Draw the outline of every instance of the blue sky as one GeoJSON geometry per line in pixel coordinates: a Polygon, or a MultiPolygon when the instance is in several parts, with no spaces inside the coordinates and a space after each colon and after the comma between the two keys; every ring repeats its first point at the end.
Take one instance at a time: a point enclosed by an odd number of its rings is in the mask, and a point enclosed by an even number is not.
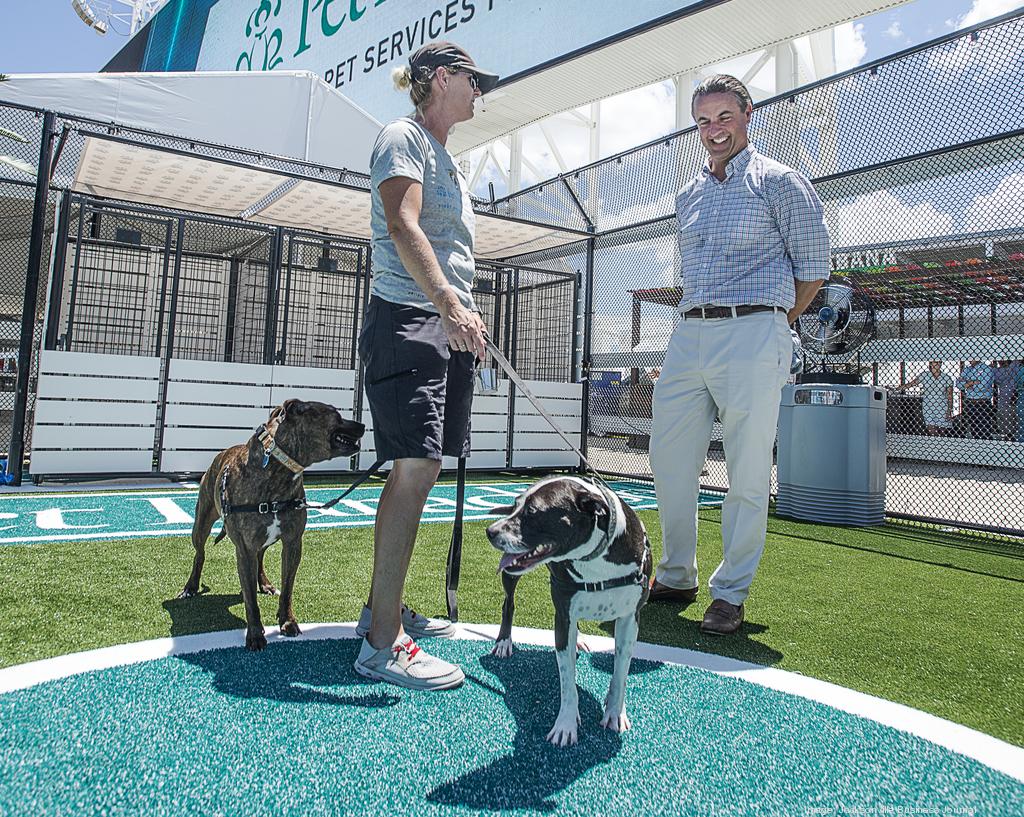
{"type": "MultiPolygon", "coordinates": [[[[79,19],[71,7],[70,0],[5,0],[4,24],[0,32],[0,72],[11,73],[62,72],[87,72],[99,70],[126,42],[126,38],[111,31],[103,37],[87,28],[79,19]]],[[[1010,0],[914,0],[906,5],[861,20],[864,53],[859,62],[869,61],[948,32],[974,8],[979,20],[1010,10],[1019,4],[1010,0]]],[[[862,46],[854,44],[858,52],[862,46]]]]}

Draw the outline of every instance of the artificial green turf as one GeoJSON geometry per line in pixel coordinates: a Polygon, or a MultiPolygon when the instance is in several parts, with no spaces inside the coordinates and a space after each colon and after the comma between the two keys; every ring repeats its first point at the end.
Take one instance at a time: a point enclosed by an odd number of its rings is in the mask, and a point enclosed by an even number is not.
{"type": "MultiPolygon", "coordinates": [[[[747,604],[747,622],[741,634],[724,638],[701,635],[697,625],[709,599],[705,586],[694,605],[648,605],[641,617],[641,640],[717,653],[803,673],[918,708],[1024,746],[1024,649],[1020,611],[1024,605],[1024,550],[977,537],[955,536],[902,524],[857,530],[771,519],[764,557],[747,604]]],[[[0,599],[0,666],[137,640],[245,626],[231,542],[208,545],[203,581],[210,591],[190,600],[174,599],[190,572],[192,548],[186,536],[155,539],[67,542],[1,547],[0,554],[5,590],[0,599]]],[[[370,528],[308,530],[296,588],[295,609],[299,621],[350,621],[356,619],[367,591],[371,567],[370,528]]],[[[496,576],[497,555],[483,537],[484,522],[467,522],[459,602],[462,621],[498,622],[503,592],[496,576]]],[[[451,528],[443,523],[422,526],[405,598],[415,608],[433,616],[443,612],[443,571],[451,528]]],[[[516,624],[550,629],[553,615],[544,571],[525,577],[517,593],[516,624]]],[[[703,583],[721,557],[719,511],[703,511],[698,557],[703,583]]],[[[661,538],[656,511],[640,512],[657,550],[661,538]]],[[[260,597],[265,625],[275,624],[276,598],[260,597]]],[[[267,552],[270,577],[279,575],[279,545],[267,552]]],[[[584,632],[600,633],[598,625],[584,624],[584,632]]]]}

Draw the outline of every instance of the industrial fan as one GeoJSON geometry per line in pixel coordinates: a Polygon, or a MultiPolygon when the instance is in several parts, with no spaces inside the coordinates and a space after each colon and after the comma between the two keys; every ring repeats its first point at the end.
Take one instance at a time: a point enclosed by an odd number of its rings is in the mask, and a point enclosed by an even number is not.
{"type": "Polygon", "coordinates": [[[798,378],[798,382],[860,383],[858,353],[875,334],[875,315],[872,302],[862,291],[842,283],[828,283],[820,289],[808,309],[798,318],[797,325],[804,353],[816,361],[818,367],[809,367],[805,364],[804,371],[798,378]]]}

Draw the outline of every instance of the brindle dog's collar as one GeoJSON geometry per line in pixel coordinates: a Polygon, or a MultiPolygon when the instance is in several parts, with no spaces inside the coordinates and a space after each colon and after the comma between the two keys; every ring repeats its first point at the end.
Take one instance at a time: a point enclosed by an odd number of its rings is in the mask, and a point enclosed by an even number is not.
{"type": "Polygon", "coordinates": [[[276,442],[264,424],[258,430],[258,437],[264,452],[264,468],[271,456],[272,456],[280,462],[294,474],[296,479],[303,472],[304,467],[282,450],[276,442]]]}

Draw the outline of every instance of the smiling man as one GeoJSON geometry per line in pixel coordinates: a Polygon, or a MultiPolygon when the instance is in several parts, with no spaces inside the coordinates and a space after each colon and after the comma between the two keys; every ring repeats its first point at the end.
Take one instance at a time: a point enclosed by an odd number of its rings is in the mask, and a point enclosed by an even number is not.
{"type": "Polygon", "coordinates": [[[701,624],[703,631],[722,635],[737,631],[743,622],[745,601],[764,548],[773,447],[783,384],[790,373],[792,342],[788,326],[805,309],[829,272],[829,239],[819,199],[806,177],[758,153],[747,141],[752,105],[747,88],[736,78],[720,74],[704,80],[694,91],[691,109],[709,161],[678,195],[676,206],[683,297],[679,306],[681,317],[667,348],[665,363],[654,393],[651,457],[663,533],[663,554],[649,600],[690,604],[699,595],[696,556],[698,480],[705,461],[716,413],[722,422],[729,488],[722,510],[723,560],[708,582],[712,599],[701,624]]]}

